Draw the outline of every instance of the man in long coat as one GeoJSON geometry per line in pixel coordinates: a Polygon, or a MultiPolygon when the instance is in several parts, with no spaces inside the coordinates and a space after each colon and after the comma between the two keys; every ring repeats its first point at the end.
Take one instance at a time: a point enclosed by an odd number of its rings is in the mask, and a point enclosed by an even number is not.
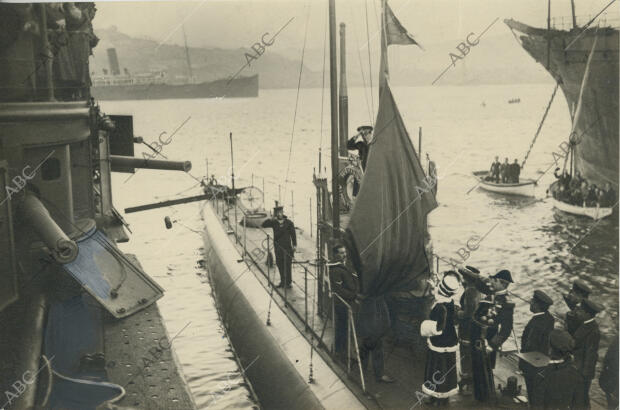
{"type": "MultiPolygon", "coordinates": [[[[359,282],[357,274],[346,265],[346,247],[339,243],[333,246],[334,263],[328,264],[329,270],[329,277],[332,291],[342,298],[350,307],[360,290],[359,282]]],[[[335,333],[335,352],[342,360],[346,360],[347,349],[348,321],[348,309],[339,298],[334,297],[335,333]]]]}
{"type": "Polygon", "coordinates": [[[555,329],[550,334],[550,360],[546,367],[537,373],[535,377],[530,408],[537,409],[581,409],[583,401],[583,379],[570,359],[570,353],[573,346],[573,340],[569,333],[563,330],[555,329]]]}
{"type": "Polygon", "coordinates": [[[472,349],[472,367],[474,386],[474,395],[477,401],[488,402],[495,400],[495,388],[493,372],[495,365],[497,352],[510,335],[513,327],[513,320],[514,304],[507,299],[507,287],[513,282],[510,272],[506,270],[502,270],[489,278],[483,291],[488,295],[485,299],[481,300],[475,314],[471,329],[472,349]],[[493,350],[487,354],[487,345],[493,350]]]}
{"type": "MultiPolygon", "coordinates": [[[[530,310],[534,315],[527,324],[524,329],[521,341],[521,353],[534,352],[539,352],[545,354],[549,351],[549,340],[550,334],[554,327],[555,318],[547,311],[554,302],[547,294],[540,290],[535,290],[530,303],[530,310]]],[[[519,361],[519,368],[523,371],[529,402],[532,403],[533,390],[537,369],[521,358],[519,361]]]]}
{"type": "Polygon", "coordinates": [[[457,312],[457,316],[460,358],[460,378],[459,387],[461,394],[470,395],[473,381],[472,376],[471,335],[472,320],[481,296],[475,284],[478,279],[479,270],[470,266],[466,266],[466,268],[457,270],[463,278],[464,287],[464,291],[460,298],[460,308],[457,312]]]}
{"type": "Polygon", "coordinates": [[[596,363],[598,359],[598,351],[600,340],[600,332],[598,324],[595,320],[595,316],[604,308],[598,303],[589,299],[585,299],[580,305],[585,314],[586,320],[582,323],[574,334],[575,346],[573,353],[577,370],[582,374],[584,381],[584,399],[583,404],[585,408],[589,408],[589,392],[592,380],[595,374],[596,363]]]}

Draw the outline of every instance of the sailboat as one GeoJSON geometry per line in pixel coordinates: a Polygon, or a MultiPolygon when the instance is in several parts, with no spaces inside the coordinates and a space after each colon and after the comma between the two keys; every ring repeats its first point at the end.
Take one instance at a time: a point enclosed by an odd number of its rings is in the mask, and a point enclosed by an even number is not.
{"type": "MultiPolygon", "coordinates": [[[[571,0],[572,22],[568,23],[569,27],[565,28],[563,18],[560,29],[552,25],[551,0],[548,0],[547,28],[536,28],[512,19],[505,20],[505,24],[510,28],[519,44],[529,54],[549,72],[562,90],[572,115],[572,120],[568,169],[565,160],[564,167],[571,176],[578,171],[584,178],[600,187],[608,182],[618,192],[618,144],[619,140],[618,119],[618,84],[619,74],[618,57],[620,36],[617,28],[609,26],[605,27],[605,22],[596,22],[604,11],[611,7],[612,1],[582,26],[578,26],[578,17],[575,11],[575,2],[571,0]]],[[[591,207],[574,205],[552,198],[554,207],[564,212],[600,219],[612,213],[613,208],[591,207]]],[[[557,181],[549,188],[553,193],[558,187],[557,181]]]]}

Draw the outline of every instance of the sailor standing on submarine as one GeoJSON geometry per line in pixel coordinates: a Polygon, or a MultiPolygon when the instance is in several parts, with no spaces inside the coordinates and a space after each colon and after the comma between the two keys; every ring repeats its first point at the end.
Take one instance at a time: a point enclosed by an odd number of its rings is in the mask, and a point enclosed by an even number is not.
{"type": "Polygon", "coordinates": [[[273,211],[274,217],[263,222],[262,227],[269,227],[273,229],[273,239],[276,262],[280,276],[280,282],[276,287],[281,288],[285,286],[288,288],[292,288],[292,279],[291,272],[293,256],[297,245],[295,227],[292,221],[285,216],[282,208],[284,207],[277,205],[277,201],[273,211]]]}

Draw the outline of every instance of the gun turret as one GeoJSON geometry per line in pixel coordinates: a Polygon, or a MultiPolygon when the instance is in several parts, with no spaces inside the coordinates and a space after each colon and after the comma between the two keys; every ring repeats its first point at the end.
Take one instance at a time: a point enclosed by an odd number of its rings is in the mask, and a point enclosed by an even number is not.
{"type": "Polygon", "coordinates": [[[78,252],[78,245],[66,235],[64,231],[60,228],[52,218],[48,210],[34,194],[27,192],[19,207],[20,217],[35,231],[43,242],[50,250],[56,261],[63,264],[71,262],[76,259],[78,252]]]}
{"type": "Polygon", "coordinates": [[[116,167],[131,168],[159,169],[162,170],[171,170],[189,172],[192,166],[190,161],[180,161],[156,160],[116,155],[110,155],[111,164],[114,172],[116,167]]]}

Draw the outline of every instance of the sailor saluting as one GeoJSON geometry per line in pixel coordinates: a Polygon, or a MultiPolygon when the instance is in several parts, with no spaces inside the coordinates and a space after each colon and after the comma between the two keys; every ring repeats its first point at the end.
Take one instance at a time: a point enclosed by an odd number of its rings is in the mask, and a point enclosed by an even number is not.
{"type": "Polygon", "coordinates": [[[296,237],[295,227],[292,221],[285,216],[282,208],[284,207],[277,205],[277,201],[273,211],[274,217],[266,220],[262,223],[262,227],[268,227],[273,229],[273,244],[275,252],[276,263],[280,276],[280,282],[276,287],[283,287],[292,288],[292,278],[291,273],[292,261],[297,244],[296,237]]]}
{"type": "Polygon", "coordinates": [[[365,125],[357,128],[358,134],[349,139],[347,143],[347,148],[350,150],[357,150],[361,163],[362,169],[365,170],[369,151],[369,145],[370,135],[373,131],[373,127],[365,125]]]}

